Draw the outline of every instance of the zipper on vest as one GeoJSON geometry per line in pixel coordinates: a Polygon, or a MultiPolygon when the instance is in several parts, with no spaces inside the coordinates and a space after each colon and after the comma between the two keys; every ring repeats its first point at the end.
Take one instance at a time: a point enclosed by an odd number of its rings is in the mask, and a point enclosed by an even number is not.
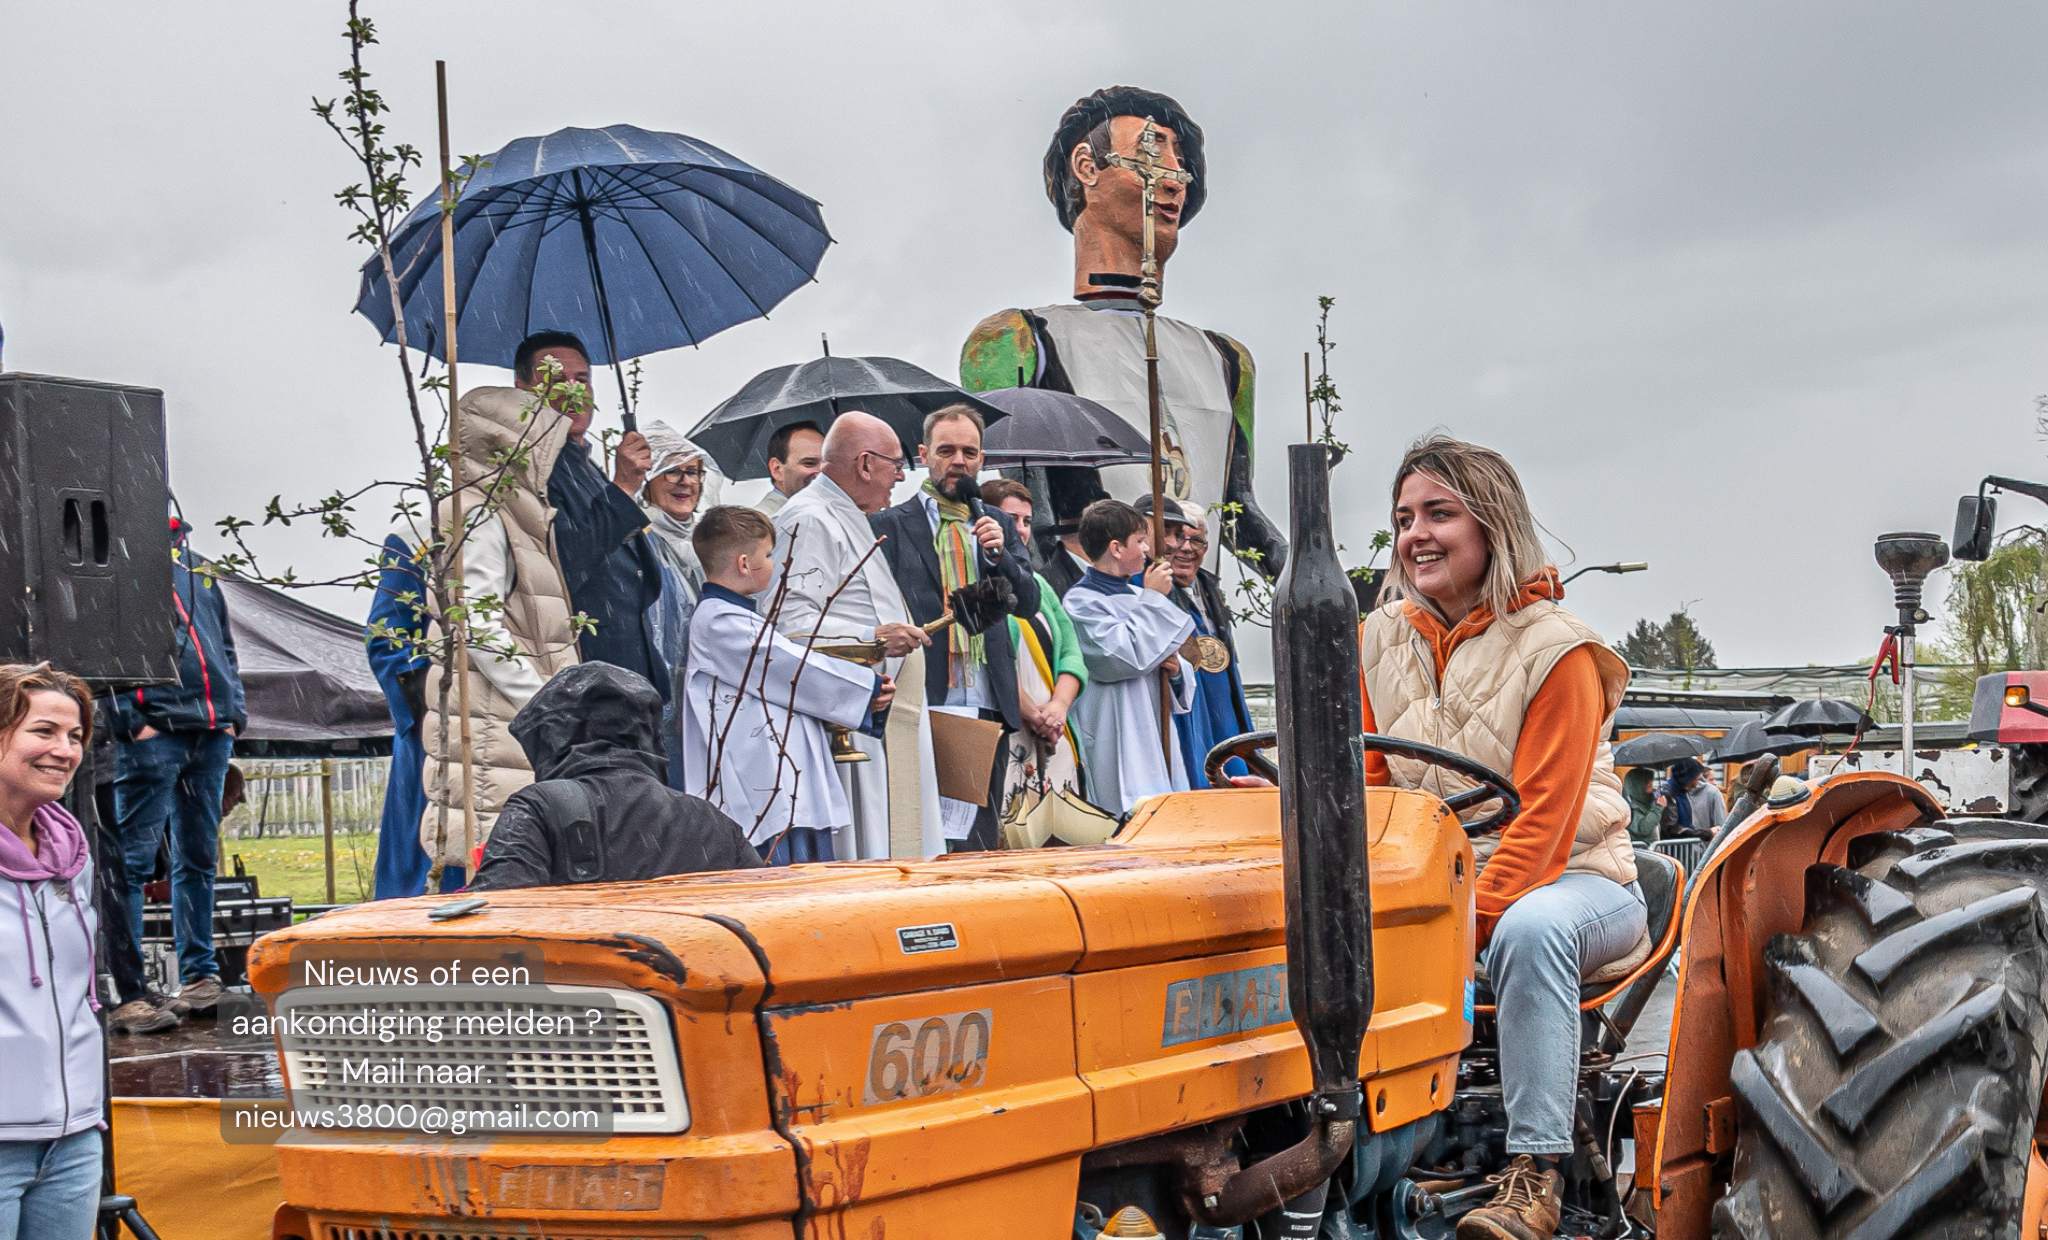
{"type": "MultiPolygon", "coordinates": [[[[71,1117],[68,1081],[68,1048],[62,1003],[58,993],[60,989],[58,969],[54,954],[54,943],[48,918],[39,889],[34,903],[44,932],[46,958],[50,975],[49,987],[57,1030],[59,1070],[62,1112],[59,1124],[60,1131],[67,1126],[71,1117]]],[[[97,985],[97,978],[92,978],[91,984],[97,985]]]]}

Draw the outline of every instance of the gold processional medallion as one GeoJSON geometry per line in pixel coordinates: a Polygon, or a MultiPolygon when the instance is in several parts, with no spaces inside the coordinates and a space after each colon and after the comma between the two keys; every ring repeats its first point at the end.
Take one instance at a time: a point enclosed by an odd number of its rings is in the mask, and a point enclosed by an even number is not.
{"type": "Polygon", "coordinates": [[[1193,634],[1183,643],[1179,650],[1180,656],[1203,672],[1218,673],[1226,671],[1231,665],[1230,653],[1225,643],[1216,637],[1205,634],[1193,634]]]}

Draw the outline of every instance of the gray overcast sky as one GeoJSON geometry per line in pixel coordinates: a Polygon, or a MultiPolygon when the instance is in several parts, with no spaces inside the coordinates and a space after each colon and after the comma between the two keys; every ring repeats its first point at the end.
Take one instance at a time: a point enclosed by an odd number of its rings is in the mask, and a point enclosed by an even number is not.
{"type": "MultiPolygon", "coordinates": [[[[1852,661],[1874,650],[1890,596],[1869,546],[1886,529],[1949,529],[1954,499],[1987,472],[2048,476],[2031,398],[2047,390],[2044,195],[2048,187],[2048,9],[2038,4],[1453,2],[987,6],[952,3],[372,3],[385,42],[370,58],[399,138],[433,151],[432,60],[449,60],[457,151],[489,151],[518,136],[622,121],[710,140],[819,199],[836,239],[814,284],[763,321],[648,361],[644,409],[685,428],[761,368],[815,356],[820,330],[840,353],[895,354],[952,377],[962,336],[990,311],[1066,299],[1071,253],[1039,185],[1039,160],[1060,111],[1089,89],[1126,82],[1174,94],[1208,131],[1212,193],[1169,269],[1167,312],[1241,338],[1260,361],[1259,492],[1284,521],[1284,446],[1303,424],[1296,375],[1320,294],[1333,295],[1345,434],[1359,452],[1337,475],[1340,533],[1357,549],[1384,520],[1390,466],[1407,439],[1435,427],[1500,448],[1518,465],[1542,521],[1584,563],[1647,558],[1648,574],[1581,579],[1569,604],[1610,637],[1688,602],[1726,665],[1852,661]]],[[[336,91],[344,4],[302,2],[13,4],[0,20],[0,111],[9,168],[0,185],[0,304],[8,368],[160,386],[169,398],[173,484],[198,525],[405,470],[407,429],[393,354],[351,310],[361,258],[331,193],[354,178],[345,153],[306,108],[336,91]]],[[[288,534],[265,544],[305,572],[348,563],[356,554],[288,534]]],[[[2043,516],[2012,497],[2007,523],[2043,516]]],[[[323,603],[359,616],[363,595],[323,603]]]]}

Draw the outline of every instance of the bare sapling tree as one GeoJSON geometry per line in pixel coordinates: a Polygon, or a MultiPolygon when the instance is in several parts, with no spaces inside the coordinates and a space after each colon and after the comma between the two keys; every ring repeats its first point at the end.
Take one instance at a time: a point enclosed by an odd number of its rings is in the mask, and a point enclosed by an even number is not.
{"type": "MultiPolygon", "coordinates": [[[[1330,374],[1330,356],[1338,343],[1329,336],[1329,318],[1336,299],[1330,296],[1319,296],[1315,336],[1320,369],[1310,375],[1310,354],[1304,353],[1304,389],[1307,441],[1323,445],[1328,451],[1332,471],[1350,455],[1351,447],[1336,435],[1336,419],[1342,408],[1341,396],[1330,374]]],[[[1236,605],[1225,604],[1234,621],[1266,628],[1270,623],[1274,584],[1261,551],[1239,548],[1233,527],[1244,511],[1239,503],[1225,503],[1218,506],[1224,529],[1224,544],[1244,569],[1238,582],[1236,605]]],[[[1392,545],[1392,532],[1380,528],[1368,540],[1369,557],[1366,565],[1346,570],[1364,599],[1376,580],[1378,556],[1392,545]]]]}
{"type": "Polygon", "coordinates": [[[817,622],[804,637],[803,652],[790,676],[786,694],[782,695],[779,725],[775,699],[770,697],[768,652],[791,590],[797,533],[792,531],[776,586],[761,617],[739,679],[728,697],[729,710],[721,727],[717,714],[722,686],[712,685],[705,787],[702,794],[706,799],[714,798],[723,773],[723,755],[743,699],[750,691],[762,701],[764,726],[776,754],[769,788],[748,834],[760,829],[781,796],[785,775],[789,778],[788,816],[770,847],[769,856],[794,824],[803,774],[788,751],[796,709],[796,691],[834,604],[886,539],[879,536],[825,597],[817,622]]]}
{"type": "MultiPolygon", "coordinates": [[[[402,567],[421,582],[421,588],[396,591],[395,601],[423,617],[420,627],[374,621],[365,635],[445,670],[438,683],[438,773],[443,789],[455,786],[449,767],[470,756],[451,741],[451,690],[474,659],[519,660],[529,654],[499,634],[505,600],[496,594],[465,594],[458,568],[466,541],[497,514],[532,465],[531,449],[561,421],[590,408],[587,388],[566,380],[552,360],[541,360],[519,434],[509,446],[494,446],[467,465],[455,459],[446,434],[449,415],[445,374],[416,378],[392,242],[413,201],[406,177],[422,163],[417,147],[391,141],[385,127],[390,110],[363,64],[364,49],[378,42],[373,22],[350,0],[344,36],[349,44],[349,65],[338,74],[346,88],[337,99],[313,100],[312,111],[346,146],[364,177],[334,195],[357,222],[348,236],[372,250],[392,302],[396,350],[418,470],[408,479],[377,479],[315,501],[289,504],[276,495],[267,503],[260,525],[287,527],[303,520],[317,523],[323,535],[370,549],[362,567],[315,580],[302,579],[290,568],[268,572],[247,537],[257,522],[230,515],[216,523],[233,550],[215,560],[207,571],[281,587],[344,586],[379,591],[385,567],[402,567]],[[390,565],[379,528],[359,525],[358,507],[372,500],[389,502],[391,525],[406,533],[413,549],[402,565],[390,565]]],[[[439,798],[429,888],[439,886],[450,829],[448,797],[439,798]]],[[[442,211],[452,211],[462,186],[486,165],[480,156],[470,156],[442,189],[442,211]]],[[[571,616],[571,642],[593,625],[586,616],[571,616]]],[[[472,811],[471,781],[460,780],[465,813],[472,811]]]]}

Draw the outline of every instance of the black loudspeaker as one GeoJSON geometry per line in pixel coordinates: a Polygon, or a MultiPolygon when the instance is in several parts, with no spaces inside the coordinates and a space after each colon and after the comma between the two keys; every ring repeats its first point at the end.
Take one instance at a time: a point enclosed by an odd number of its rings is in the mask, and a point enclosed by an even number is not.
{"type": "Polygon", "coordinates": [[[159,390],[11,372],[0,376],[0,662],[49,662],[104,689],[177,681],[178,646],[172,580],[163,396],[159,390]]]}

